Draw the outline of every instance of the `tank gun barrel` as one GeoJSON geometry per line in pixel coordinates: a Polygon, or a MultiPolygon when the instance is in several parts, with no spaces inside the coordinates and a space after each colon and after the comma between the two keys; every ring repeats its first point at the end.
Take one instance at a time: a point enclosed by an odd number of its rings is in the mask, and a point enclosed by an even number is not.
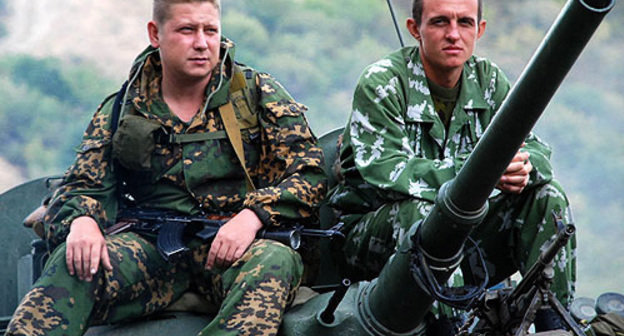
{"type": "Polygon", "coordinates": [[[465,165],[464,173],[459,173],[449,193],[455,205],[461,209],[476,210],[486,201],[491,191],[504,171],[507,165],[537,121],[561,83],[588,42],[605,15],[616,3],[612,0],[574,0],[567,3],[523,72],[486,132],[465,165]]]}
{"type": "MultiPolygon", "coordinates": [[[[511,91],[471,155],[456,177],[441,188],[433,209],[411,240],[417,240],[430,263],[436,265],[434,273],[440,283],[446,282],[459,263],[464,244],[472,230],[480,223],[487,213],[487,200],[507,166],[539,118],[557,89],[605,16],[615,4],[615,0],[569,0],[511,91]]],[[[410,274],[410,254],[398,252],[386,265],[366,299],[369,308],[362,311],[369,311],[366,317],[386,329],[401,333],[416,329],[433,302],[433,298],[420,287],[410,274]],[[397,309],[397,302],[406,302],[397,309]]],[[[399,251],[411,250],[412,241],[405,239],[399,251]]]]}

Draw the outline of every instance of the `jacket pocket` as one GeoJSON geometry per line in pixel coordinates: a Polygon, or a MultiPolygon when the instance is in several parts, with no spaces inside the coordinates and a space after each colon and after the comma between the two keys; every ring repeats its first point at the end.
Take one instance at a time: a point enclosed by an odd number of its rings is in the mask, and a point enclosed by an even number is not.
{"type": "Polygon", "coordinates": [[[122,119],[118,128],[113,138],[112,156],[123,166],[128,169],[136,171],[146,171],[152,169],[151,159],[156,146],[156,135],[163,129],[161,124],[141,116],[133,115],[125,115],[122,119]]]}

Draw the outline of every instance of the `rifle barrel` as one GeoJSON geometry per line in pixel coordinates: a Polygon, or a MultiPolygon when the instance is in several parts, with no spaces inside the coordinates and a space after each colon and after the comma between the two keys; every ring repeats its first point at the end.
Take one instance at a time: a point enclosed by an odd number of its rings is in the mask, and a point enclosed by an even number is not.
{"type": "Polygon", "coordinates": [[[530,288],[535,281],[549,264],[553,262],[558,252],[564,247],[575,232],[575,226],[572,224],[567,224],[562,230],[557,233],[554,240],[543,250],[538,259],[529,270],[515,289],[514,292],[520,295],[530,288]]]}

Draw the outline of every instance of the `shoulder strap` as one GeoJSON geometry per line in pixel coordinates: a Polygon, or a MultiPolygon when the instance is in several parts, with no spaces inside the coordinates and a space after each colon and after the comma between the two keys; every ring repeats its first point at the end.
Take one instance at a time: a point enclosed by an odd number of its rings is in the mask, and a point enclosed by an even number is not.
{"type": "MultiPolygon", "coordinates": [[[[228,103],[219,107],[219,112],[225,128],[226,135],[234,149],[245,174],[247,185],[247,189],[251,191],[255,190],[255,186],[246,168],[246,164],[240,128],[241,128],[234,110],[231,99],[228,103]]],[[[256,107],[253,91],[256,87],[255,82],[255,77],[252,70],[243,70],[239,64],[234,63],[232,77],[230,85],[230,97],[235,92],[241,92],[248,107],[253,112],[256,107]]],[[[242,106],[236,106],[240,109],[242,106]]]]}
{"type": "Polygon", "coordinates": [[[228,103],[219,107],[219,112],[229,139],[241,164],[246,177],[247,189],[251,191],[255,190],[255,187],[246,167],[243,144],[240,130],[231,101],[228,103]]]}
{"type": "Polygon", "coordinates": [[[128,81],[126,80],[116,95],[115,100],[113,106],[111,118],[112,118],[111,123],[111,131],[112,135],[116,132],[118,125],[121,112],[121,108],[124,103],[123,100],[128,85],[128,81]]]}
{"type": "Polygon", "coordinates": [[[233,69],[233,73],[230,88],[230,96],[233,96],[233,93],[240,92],[240,95],[244,97],[244,102],[246,102],[247,107],[240,106],[241,101],[234,102],[239,109],[248,109],[250,113],[254,113],[257,106],[256,77],[256,72],[250,68],[238,63],[234,63],[233,69]]]}
{"type": "Polygon", "coordinates": [[[235,64],[233,69],[233,73],[230,86],[230,91],[234,92],[235,91],[241,90],[246,88],[247,86],[245,75],[237,64],[235,64]]]}
{"type": "MultiPolygon", "coordinates": [[[[120,89],[117,93],[115,99],[112,110],[111,119],[111,140],[114,135],[118,127],[121,110],[124,103],[123,99],[125,95],[127,89],[128,83],[127,79],[122,85],[120,89]]],[[[113,160],[111,154],[112,169],[116,171],[117,187],[117,198],[119,202],[119,209],[124,208],[126,205],[124,201],[124,186],[122,170],[119,167],[117,160],[113,160]]]]}

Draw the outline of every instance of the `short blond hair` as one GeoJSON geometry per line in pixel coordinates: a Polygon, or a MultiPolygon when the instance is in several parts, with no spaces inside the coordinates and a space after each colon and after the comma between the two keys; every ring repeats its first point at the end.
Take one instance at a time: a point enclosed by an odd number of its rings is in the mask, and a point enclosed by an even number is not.
{"type": "Polygon", "coordinates": [[[161,24],[165,23],[169,18],[170,11],[170,7],[175,4],[185,3],[202,2],[206,2],[210,3],[214,5],[216,9],[220,11],[220,0],[153,0],[153,13],[152,18],[156,23],[161,24]]]}

